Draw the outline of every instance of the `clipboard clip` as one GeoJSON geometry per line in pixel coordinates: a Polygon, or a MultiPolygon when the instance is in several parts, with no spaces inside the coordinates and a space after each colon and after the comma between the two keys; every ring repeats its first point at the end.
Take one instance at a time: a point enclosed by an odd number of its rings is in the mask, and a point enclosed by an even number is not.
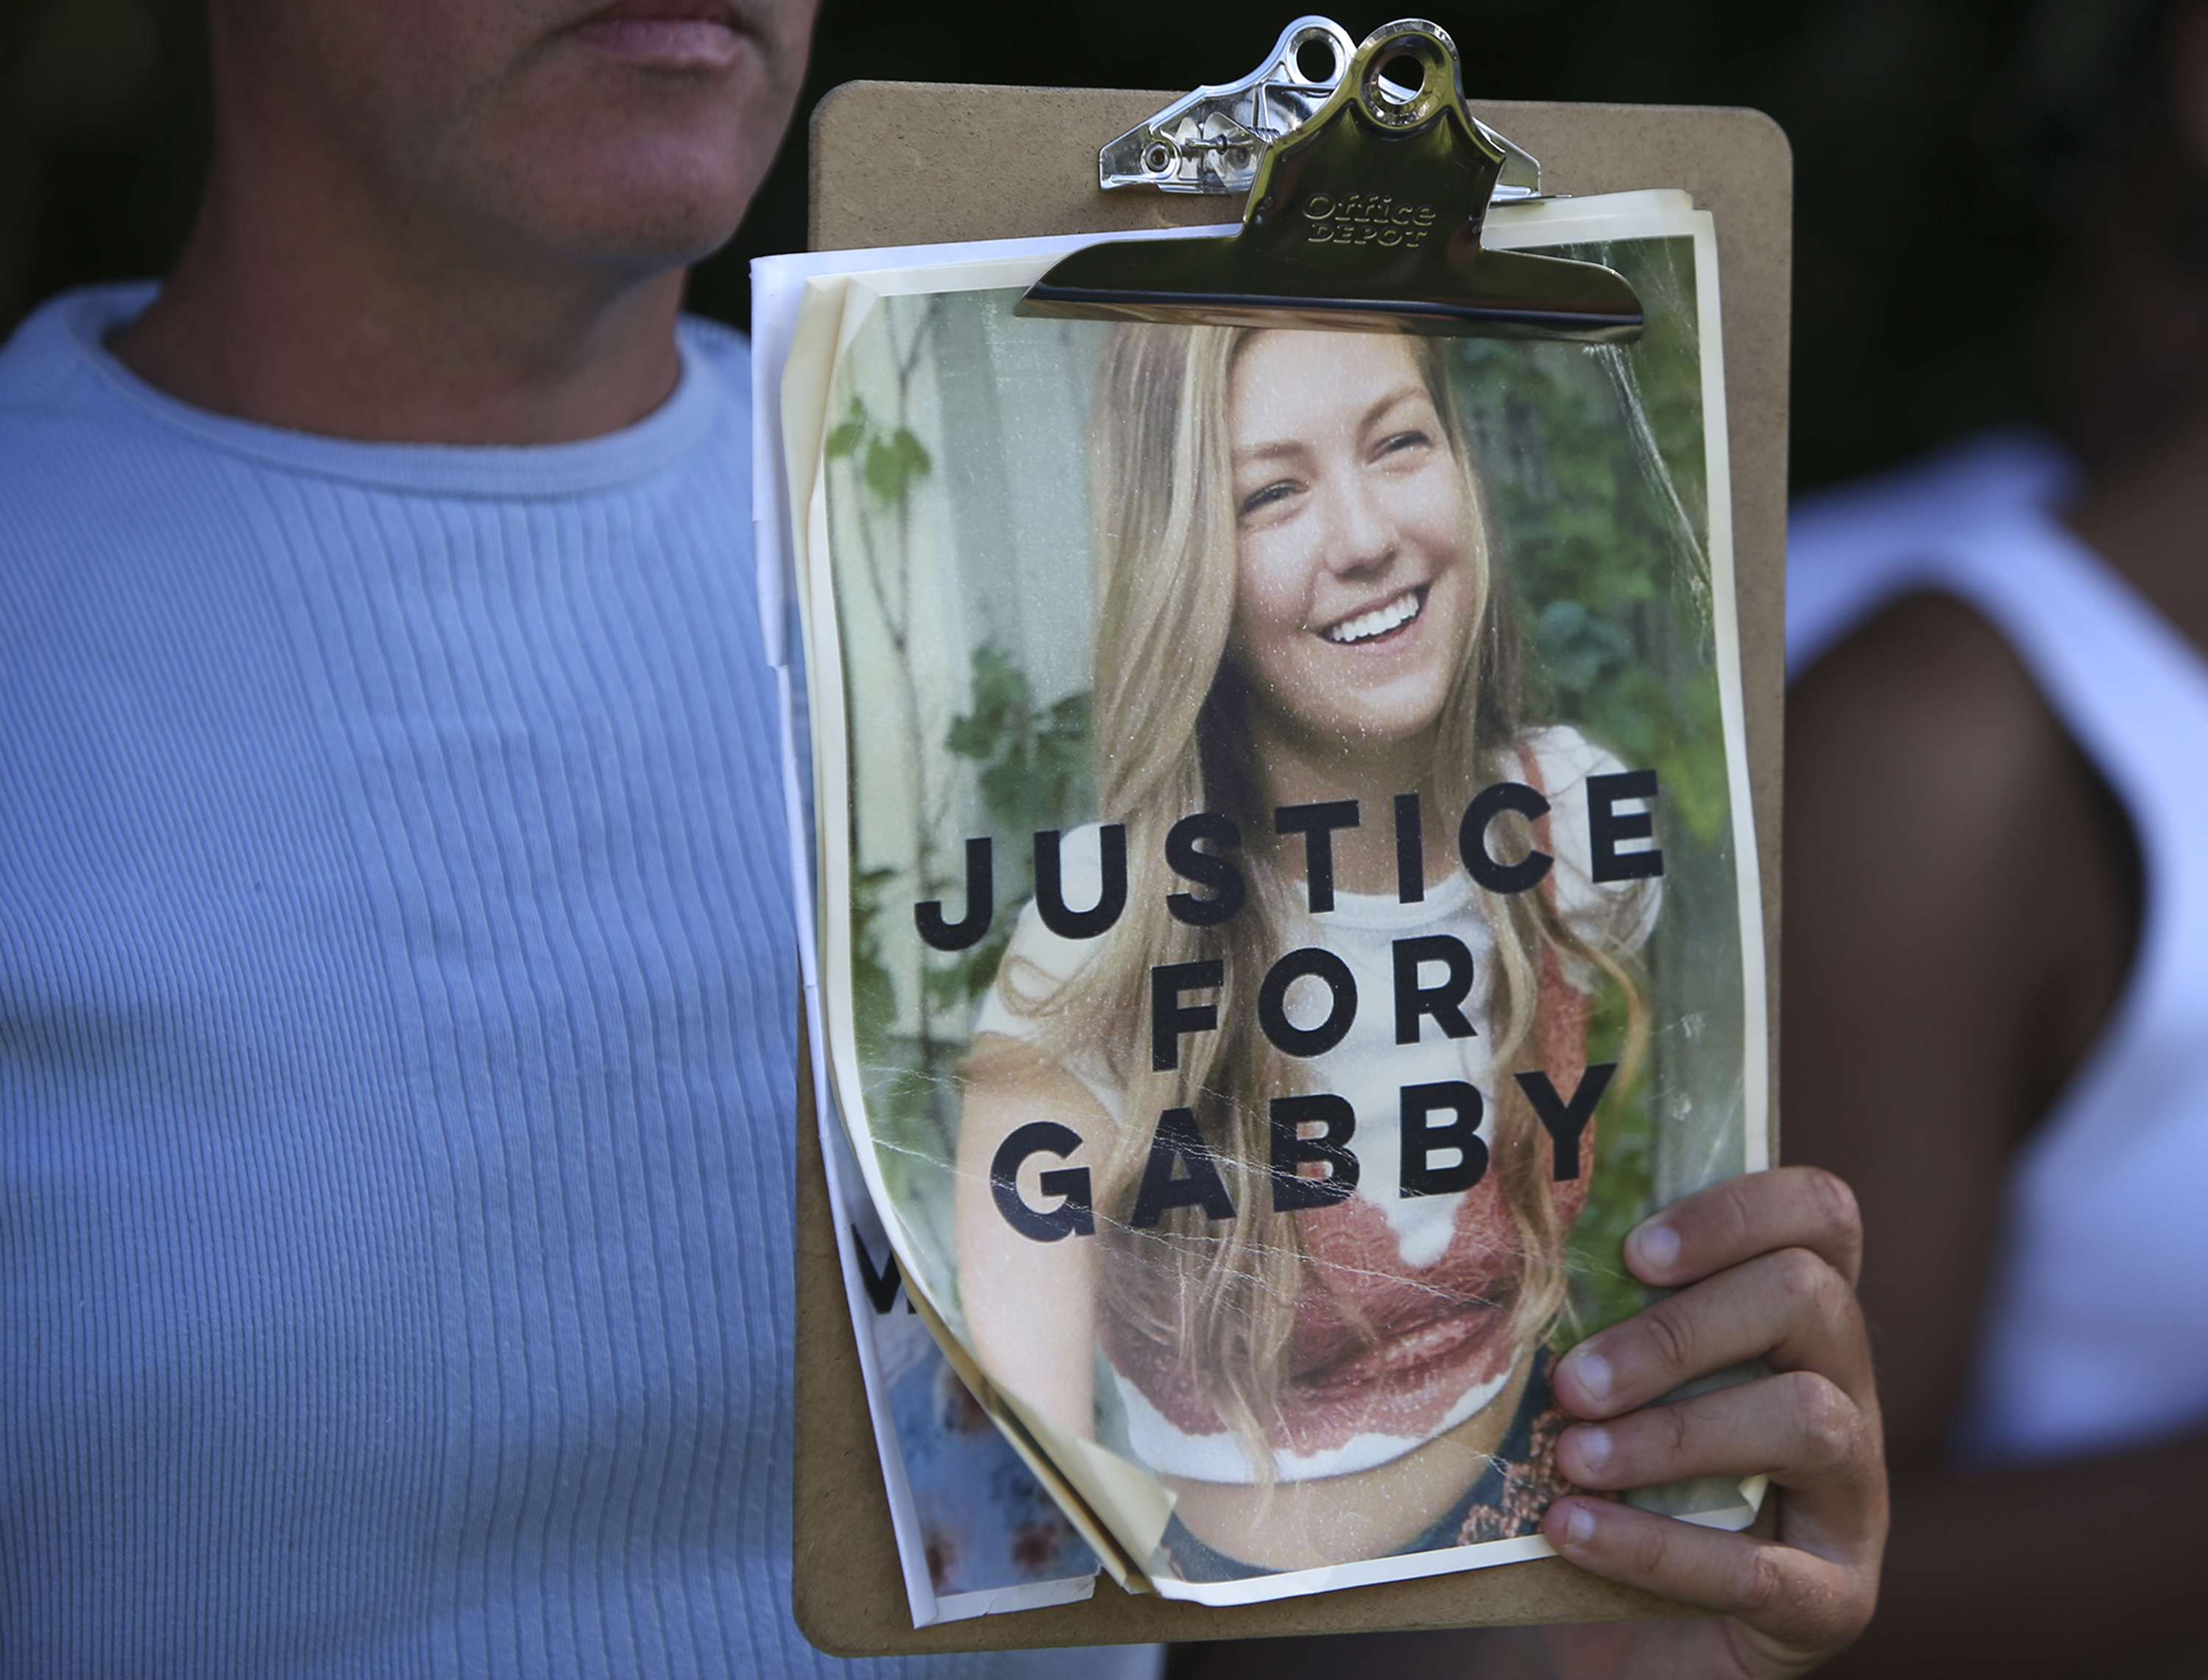
{"type": "MultiPolygon", "coordinates": [[[[1266,147],[1315,116],[1335,92],[1357,47],[1346,30],[1330,19],[1310,15],[1290,22],[1258,69],[1233,83],[1201,87],[1100,149],[1099,186],[1105,190],[1147,185],[1167,192],[1215,194],[1247,193],[1266,147]]],[[[1539,162],[1522,149],[1473,117],[1474,127],[1505,154],[1491,200],[1498,202],[1540,197],[1539,162]]]]}
{"type": "Polygon", "coordinates": [[[1464,105],[1455,45],[1437,24],[1412,19],[1385,25],[1343,57],[1346,33],[1323,18],[1292,23],[1264,65],[1240,83],[1200,89],[1103,148],[1099,177],[1131,160],[1166,190],[1225,192],[1243,135],[1277,123],[1253,167],[1241,231],[1233,236],[1109,243],[1084,248],[1058,262],[1015,306],[1019,315],[1235,326],[1285,326],[1611,343],[1636,339],[1645,321],[1639,297],[1623,276],[1597,264],[1483,248],[1479,235],[1491,202],[1539,195],[1538,164],[1473,117],[1464,105]],[[1322,101],[1298,51],[1322,42],[1335,51],[1333,85],[1322,101]],[[1288,123],[1299,101],[1317,108],[1288,123]]]}

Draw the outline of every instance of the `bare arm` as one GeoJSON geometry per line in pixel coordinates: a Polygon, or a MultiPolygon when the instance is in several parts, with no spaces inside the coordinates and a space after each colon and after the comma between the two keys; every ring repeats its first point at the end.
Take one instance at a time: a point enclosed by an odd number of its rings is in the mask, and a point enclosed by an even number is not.
{"type": "Polygon", "coordinates": [[[1095,1173],[1113,1121],[1095,1096],[1065,1071],[1009,1039],[984,1034],[970,1063],[959,1132],[956,1220],[962,1306],[982,1363],[1002,1386],[1084,1438],[1093,1437],[1095,1289],[1095,1236],[1068,1235],[1046,1243],[1021,1233],[1003,1216],[992,1185],[993,1162],[1001,1144],[1020,1127],[1036,1121],[1053,1121],[1080,1135],[1088,1146],[1065,1158],[1041,1156],[1019,1175],[1019,1188],[1029,1204],[1047,1209],[1059,1199],[1041,1194],[1035,1181],[1041,1170],[1085,1165],[1095,1173]]]}
{"type": "Polygon", "coordinates": [[[1860,1196],[1869,1245],[1862,1294],[1875,1341],[1894,1475],[1895,1521],[1880,1617],[1836,1671],[1893,1677],[1989,1671],[2011,1677],[2145,1673],[2174,1659],[2208,1662],[2208,1635],[2199,1624],[2190,1515],[2208,1495],[2208,1439],[2035,1469],[1965,1477],[1943,1462],[1944,1434],[1963,1398],[2013,1154],[2090,1047],[2122,985],[2135,919],[2122,842],[2102,819],[2099,791],[2013,653],[1988,627],[1956,603],[1924,598],[1890,610],[1803,681],[1790,709],[1785,1063],[1788,1155],[1841,1173],[1860,1196]]]}
{"type": "Polygon", "coordinates": [[[1790,703],[1783,1088],[1787,1157],[1825,1166],[1847,1179],[1860,1198],[1872,1246],[1863,1289],[1880,1357],[1890,1447],[1897,1465],[1935,1457],[1963,1395],[2013,1151],[2078,1064],[2113,1003],[2128,953],[2129,914],[2094,806],[2094,783],[2012,651],[1980,618],[1947,597],[1917,597],[1887,611],[1800,682],[1790,703]]]}

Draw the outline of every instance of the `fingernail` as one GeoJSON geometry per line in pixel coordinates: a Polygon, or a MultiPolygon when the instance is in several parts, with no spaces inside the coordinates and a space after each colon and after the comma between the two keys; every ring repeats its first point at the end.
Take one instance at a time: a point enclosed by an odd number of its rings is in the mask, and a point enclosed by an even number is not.
{"type": "Polygon", "coordinates": [[[1668,1275],[1678,1259],[1681,1244],[1677,1233],[1666,1224],[1652,1222],[1638,1227],[1629,1239],[1640,1271],[1658,1277],[1668,1275]]]}
{"type": "Polygon", "coordinates": [[[1608,1399],[1614,1383],[1614,1373],[1607,1360],[1583,1344],[1567,1355],[1573,1382],[1591,1401],[1599,1402],[1608,1399]]]}
{"type": "Polygon", "coordinates": [[[1599,1473],[1608,1461],[1612,1452],[1613,1443],[1611,1432],[1600,1427],[1580,1426],[1574,1429],[1571,1435],[1576,1455],[1589,1474],[1599,1473]]]}
{"type": "Polygon", "coordinates": [[[1593,1538],[1596,1526],[1596,1520],[1590,1502],[1582,1501],[1575,1503],[1567,1512],[1564,1527],[1566,1544],[1575,1546],[1583,1545],[1593,1538]]]}

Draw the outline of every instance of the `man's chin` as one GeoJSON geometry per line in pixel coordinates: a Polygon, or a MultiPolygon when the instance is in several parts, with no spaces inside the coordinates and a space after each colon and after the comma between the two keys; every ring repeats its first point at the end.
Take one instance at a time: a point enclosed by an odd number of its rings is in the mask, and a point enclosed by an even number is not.
{"type": "Polygon", "coordinates": [[[771,156],[721,131],[702,143],[688,134],[624,134],[610,141],[570,130],[558,143],[501,172],[503,180],[477,185],[482,212],[493,219],[506,221],[525,242],[565,251],[590,262],[641,269],[690,262],[721,246],[734,233],[771,156]],[[487,195],[479,192],[485,184],[501,189],[487,195]]]}
{"type": "Polygon", "coordinates": [[[642,275],[694,262],[715,252],[732,237],[741,219],[741,200],[709,203],[655,201],[648,195],[621,204],[606,206],[601,216],[581,214],[585,207],[566,206],[567,225],[558,231],[554,242],[586,265],[642,275]]]}

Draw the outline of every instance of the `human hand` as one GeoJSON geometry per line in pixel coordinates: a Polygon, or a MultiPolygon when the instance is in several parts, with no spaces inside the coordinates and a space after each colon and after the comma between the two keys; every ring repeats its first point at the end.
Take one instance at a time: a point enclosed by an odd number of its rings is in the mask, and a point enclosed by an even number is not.
{"type": "Polygon", "coordinates": [[[1853,1196],[1841,1181],[1816,1168],[1791,1167],[1731,1179],[1685,1198],[1642,1223],[1627,1240],[1626,1262],[1637,1278],[1679,1292],[1579,1344],[1556,1367],[1554,1393],[1578,1423],[1559,1442],[1559,1468],[1583,1488],[1620,1491],[1699,1477],[1768,1474],[1780,1492],[1775,1539],[1713,1531],[1601,1499],[1568,1496],[1547,1512],[1542,1531],[1561,1555],[1590,1572],[1721,1614],[1715,1619],[1563,1627],[1544,1630],[1555,1672],[1762,1679],[1803,1671],[1841,1650],[1863,1629],[1874,1607],[1888,1515],[1881,1434],[1863,1322],[1855,1296],[1861,1233],[1853,1196]],[[1664,1406],[1652,1402],[1693,1379],[1761,1357],[1772,1375],[1664,1406]]]}

